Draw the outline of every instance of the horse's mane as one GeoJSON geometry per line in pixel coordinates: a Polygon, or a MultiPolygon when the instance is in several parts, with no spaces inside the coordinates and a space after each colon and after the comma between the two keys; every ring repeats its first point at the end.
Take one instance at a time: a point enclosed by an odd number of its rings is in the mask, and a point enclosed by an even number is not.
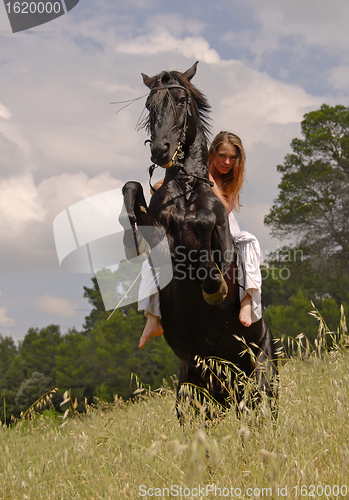
{"type": "MultiPolygon", "coordinates": [[[[175,71],[164,72],[151,78],[154,82],[161,83],[165,76],[167,81],[174,79],[181,85],[186,88],[193,99],[198,109],[200,119],[206,141],[208,142],[211,135],[211,128],[209,112],[211,108],[205,95],[200,91],[185,78],[182,73],[175,71]]],[[[145,128],[149,133],[150,129],[150,122],[153,115],[158,112],[161,107],[164,97],[167,95],[172,96],[167,88],[163,89],[159,88],[159,91],[150,93],[148,97],[146,105],[137,123],[137,129],[139,130],[145,128]]],[[[156,87],[154,83],[154,90],[156,87]]]]}

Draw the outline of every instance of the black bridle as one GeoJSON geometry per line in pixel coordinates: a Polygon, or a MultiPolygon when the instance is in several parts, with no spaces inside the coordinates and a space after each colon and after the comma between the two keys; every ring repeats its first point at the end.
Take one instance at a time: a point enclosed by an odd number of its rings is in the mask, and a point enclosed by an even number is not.
{"type": "MultiPolygon", "coordinates": [[[[180,160],[183,160],[184,154],[182,147],[184,146],[186,138],[187,124],[188,116],[193,116],[190,110],[191,100],[191,94],[189,90],[185,87],[179,84],[175,84],[161,85],[161,79],[159,79],[159,86],[155,88],[151,89],[150,94],[165,89],[169,89],[178,88],[185,91],[187,95],[186,104],[186,108],[184,120],[180,140],[176,149],[170,161],[166,164],[161,167],[164,168],[177,168],[184,172],[187,175],[191,176],[209,184],[212,188],[214,184],[207,178],[198,176],[192,173],[188,172],[184,165],[180,160]]],[[[149,183],[152,194],[155,190],[151,183],[151,179],[154,171],[159,165],[152,164],[149,168],[149,183]]],[[[150,142],[152,141],[148,140],[144,143],[150,142]]],[[[179,126],[177,123],[177,129],[179,126]]]]}

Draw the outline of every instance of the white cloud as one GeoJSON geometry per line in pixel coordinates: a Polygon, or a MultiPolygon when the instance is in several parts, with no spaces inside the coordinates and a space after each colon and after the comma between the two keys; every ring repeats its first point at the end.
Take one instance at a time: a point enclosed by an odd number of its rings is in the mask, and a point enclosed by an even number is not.
{"type": "Polygon", "coordinates": [[[30,144],[18,125],[16,125],[12,114],[9,109],[0,103],[0,143],[1,165],[2,173],[11,171],[16,173],[26,171],[31,167],[30,162],[30,153],[31,149],[30,144]]]}
{"type": "Polygon", "coordinates": [[[211,90],[210,94],[205,89],[205,93],[212,96],[210,100],[213,109],[214,127],[215,131],[224,129],[231,130],[239,135],[247,147],[260,142],[266,143],[273,147],[280,147],[277,141],[281,140],[287,149],[292,137],[288,137],[284,132],[290,125],[299,124],[303,117],[304,113],[316,108],[323,103],[323,98],[310,95],[297,85],[283,83],[240,62],[236,61],[221,62],[216,65],[198,67],[198,74],[202,71],[206,86],[211,90]]]}
{"type": "MultiPolygon", "coordinates": [[[[8,273],[13,272],[17,273],[30,272],[57,272],[59,265],[53,235],[53,220],[60,212],[73,204],[90,197],[122,186],[123,182],[112,177],[106,173],[90,178],[85,174],[66,174],[45,179],[37,185],[31,177],[0,181],[0,231],[2,236],[1,257],[1,266],[8,273]]],[[[115,214],[116,220],[119,214],[115,214]]]]}
{"type": "Polygon", "coordinates": [[[0,224],[3,236],[21,232],[29,222],[43,222],[45,215],[45,210],[39,199],[33,179],[30,175],[23,175],[25,176],[7,178],[0,181],[0,224]]]}
{"type": "Polygon", "coordinates": [[[164,29],[159,29],[146,35],[143,35],[132,40],[117,44],[116,51],[120,53],[151,56],[149,55],[157,55],[168,52],[176,53],[188,58],[193,58],[209,64],[217,62],[221,59],[218,54],[214,49],[210,48],[209,44],[203,37],[193,37],[177,38],[164,29]]]}
{"type": "MultiPolygon", "coordinates": [[[[15,325],[15,323],[14,319],[8,317],[7,314],[7,308],[3,307],[0,307],[0,326],[4,327],[13,326],[15,325]]],[[[2,292],[0,290],[0,297],[2,292]]]]}
{"type": "Polygon", "coordinates": [[[332,69],[327,72],[328,76],[328,82],[336,89],[345,91],[347,93],[349,86],[349,65],[341,65],[332,69]]]}
{"type": "Polygon", "coordinates": [[[282,1],[276,0],[265,0],[261,2],[257,0],[250,0],[255,8],[255,14],[261,23],[264,30],[268,30],[280,37],[290,36],[294,37],[301,36],[309,43],[324,47],[328,50],[329,47],[334,46],[338,47],[342,50],[344,46],[349,40],[349,35],[347,27],[347,21],[349,13],[349,7],[348,3],[341,0],[333,0],[329,2],[326,0],[308,0],[305,2],[302,0],[282,1]]]}
{"type": "Polygon", "coordinates": [[[177,37],[187,34],[193,35],[197,36],[203,33],[206,25],[202,22],[196,20],[192,18],[189,19],[181,14],[177,13],[171,14],[161,14],[155,15],[148,19],[146,23],[146,29],[150,32],[155,31],[159,31],[159,26],[161,26],[163,31],[167,31],[173,35],[177,37]]]}
{"type": "Polygon", "coordinates": [[[5,327],[14,326],[15,324],[15,323],[14,319],[8,317],[7,314],[7,309],[4,307],[0,307],[0,326],[5,327]]]}
{"type": "Polygon", "coordinates": [[[3,105],[0,102],[0,118],[5,119],[7,119],[11,118],[11,114],[9,110],[3,105]]]}
{"type": "Polygon", "coordinates": [[[81,172],[76,174],[72,174],[66,173],[43,180],[37,187],[37,192],[41,202],[50,215],[50,223],[58,213],[73,204],[100,193],[116,188],[122,187],[123,182],[110,176],[107,172],[90,178],[85,174],[81,172]]]}
{"type": "Polygon", "coordinates": [[[222,40],[236,49],[238,47],[249,50],[255,57],[254,64],[258,67],[268,67],[278,53],[279,59],[278,63],[280,67],[284,64],[282,51],[286,52],[296,63],[299,73],[307,74],[309,67],[303,68],[304,60],[309,57],[313,59],[313,70],[314,78],[324,78],[322,65],[336,66],[338,62],[348,62],[348,55],[349,31],[347,25],[349,13],[349,4],[340,0],[334,0],[330,2],[326,0],[283,0],[248,0],[247,4],[252,8],[250,23],[253,18],[253,24],[235,31],[231,30],[222,34],[222,40]],[[331,62],[326,61],[327,56],[331,56],[331,62]]]}
{"type": "Polygon", "coordinates": [[[63,317],[75,317],[75,309],[71,302],[68,300],[50,295],[49,294],[45,294],[39,298],[39,310],[43,312],[54,316],[63,317]]]}
{"type": "Polygon", "coordinates": [[[123,182],[113,178],[107,172],[89,179],[87,175],[81,172],[76,174],[66,173],[46,179],[36,186],[32,174],[0,180],[0,226],[3,237],[19,235],[27,230],[32,231],[32,223],[45,224],[51,224],[53,219],[59,212],[72,204],[99,193],[123,186],[123,182]]]}

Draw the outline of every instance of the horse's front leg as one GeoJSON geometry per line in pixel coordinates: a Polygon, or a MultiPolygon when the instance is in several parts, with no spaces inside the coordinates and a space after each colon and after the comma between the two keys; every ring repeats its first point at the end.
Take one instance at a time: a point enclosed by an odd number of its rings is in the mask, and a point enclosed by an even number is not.
{"type": "MultiPolygon", "coordinates": [[[[199,260],[201,265],[200,269],[205,269],[202,273],[203,281],[203,296],[206,302],[212,305],[217,305],[223,302],[227,295],[228,291],[228,287],[219,268],[214,259],[218,260],[220,267],[222,267],[224,257],[221,250],[216,250],[221,255],[215,256],[212,255],[211,243],[213,230],[216,223],[216,216],[213,211],[206,209],[202,209],[197,214],[195,222],[196,229],[198,233],[200,241],[200,256],[199,260]]],[[[197,275],[200,279],[200,274],[197,275]]]]}
{"type": "Polygon", "coordinates": [[[123,186],[122,191],[124,199],[124,208],[127,210],[122,212],[119,218],[120,223],[122,224],[124,228],[129,227],[129,223],[133,228],[135,224],[146,223],[146,220],[149,219],[147,208],[147,204],[144,197],[143,189],[140,183],[135,181],[129,181],[123,186]]]}
{"type": "Polygon", "coordinates": [[[138,231],[137,226],[149,223],[149,217],[146,202],[144,196],[143,189],[140,183],[131,180],[124,185],[122,191],[124,199],[124,206],[118,220],[124,229],[124,241],[125,253],[128,260],[135,259],[138,255],[146,258],[147,252],[147,243],[142,234],[138,231]]]}
{"type": "Polygon", "coordinates": [[[140,260],[145,260],[148,256],[150,249],[157,247],[158,243],[163,240],[165,233],[157,225],[154,219],[149,212],[141,184],[134,181],[129,181],[124,186],[122,190],[124,198],[124,206],[118,220],[124,229],[124,241],[125,253],[128,260],[133,259],[140,256],[140,260]]]}

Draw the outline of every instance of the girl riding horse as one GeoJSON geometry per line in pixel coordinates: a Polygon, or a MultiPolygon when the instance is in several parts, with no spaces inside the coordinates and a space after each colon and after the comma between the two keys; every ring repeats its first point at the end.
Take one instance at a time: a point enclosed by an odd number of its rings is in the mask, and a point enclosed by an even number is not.
{"type": "MultiPolygon", "coordinates": [[[[265,392],[268,397],[274,397],[277,371],[274,341],[268,326],[260,314],[260,305],[258,277],[249,284],[246,273],[245,294],[241,296],[241,288],[234,278],[234,273],[239,267],[239,252],[231,237],[227,212],[237,204],[243,176],[236,182],[234,164],[243,165],[243,148],[236,141],[233,145],[227,138],[211,149],[210,163],[207,142],[209,105],[202,93],[190,83],[198,68],[196,63],[184,73],[164,71],[153,77],[143,76],[144,83],[150,90],[146,105],[149,112],[144,124],[150,133],[151,158],[154,164],[161,166],[167,171],[160,189],[155,190],[148,207],[140,182],[130,181],[123,188],[125,209],[119,219],[125,230],[124,239],[125,251],[128,259],[147,257],[149,250],[150,268],[156,267],[152,254],[157,258],[164,252],[170,257],[173,276],[164,286],[158,286],[161,311],[161,323],[166,341],[181,361],[181,371],[178,384],[178,399],[182,397],[181,387],[190,383],[207,391],[219,403],[224,406],[232,393],[221,385],[219,368],[214,378],[197,362],[198,358],[227,360],[234,368],[255,379],[259,390],[265,392]],[[228,149],[229,165],[217,158],[217,152],[228,149]],[[244,326],[250,323],[249,312],[250,306],[252,325],[244,326]],[[240,155],[239,162],[233,157],[240,155]]],[[[253,252],[248,252],[253,258],[258,256],[258,245],[253,252]]],[[[256,261],[252,278],[259,273],[256,261]]],[[[243,397],[240,391],[236,399],[243,397]]]]}
{"type": "MultiPolygon", "coordinates": [[[[229,216],[230,231],[239,248],[242,262],[238,262],[240,283],[244,284],[240,289],[240,298],[241,304],[239,318],[242,324],[247,327],[261,318],[261,290],[260,253],[258,241],[252,234],[240,230],[232,211],[236,208],[240,208],[239,197],[244,178],[245,154],[243,146],[239,137],[232,133],[224,131],[218,134],[212,142],[209,151],[209,178],[213,183],[212,190],[222,202],[226,209],[229,216]]],[[[159,294],[157,293],[139,301],[138,310],[144,310],[147,322],[140,340],[139,347],[143,347],[150,337],[162,335],[164,331],[161,324],[161,316],[159,300],[159,294]]],[[[154,185],[154,189],[159,189],[163,183],[163,179],[154,185]]]]}

